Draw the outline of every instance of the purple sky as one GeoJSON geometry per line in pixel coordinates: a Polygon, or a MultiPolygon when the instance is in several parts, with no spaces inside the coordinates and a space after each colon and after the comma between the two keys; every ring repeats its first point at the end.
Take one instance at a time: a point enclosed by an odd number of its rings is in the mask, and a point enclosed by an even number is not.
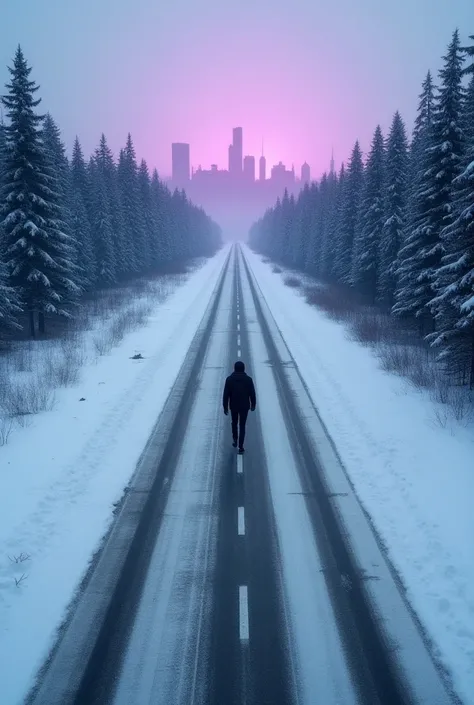
{"type": "Polygon", "coordinates": [[[299,169],[306,158],[315,177],[328,166],[333,144],[337,163],[346,158],[356,137],[365,151],[378,121],[386,131],[395,110],[399,109],[411,129],[421,83],[428,68],[437,72],[454,27],[459,27],[463,41],[474,32],[474,0],[264,0],[172,0],[26,0],[4,3],[0,10],[0,84],[7,80],[6,64],[11,62],[17,43],[21,44],[41,86],[42,110],[49,110],[58,121],[69,149],[77,132],[87,153],[93,149],[104,130],[115,153],[124,144],[127,132],[131,130],[139,157],[143,156],[165,176],[170,172],[171,141],[190,141],[192,165],[206,167],[214,161],[224,168],[233,125],[244,127],[244,152],[259,155],[263,136],[266,156],[271,164],[280,160],[299,169]]]}

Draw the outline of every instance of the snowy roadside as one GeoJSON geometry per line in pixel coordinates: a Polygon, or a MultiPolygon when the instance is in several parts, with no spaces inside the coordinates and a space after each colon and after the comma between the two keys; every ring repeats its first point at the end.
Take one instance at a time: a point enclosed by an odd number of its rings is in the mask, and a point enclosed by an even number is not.
{"type": "Polygon", "coordinates": [[[72,387],[57,391],[54,409],[34,417],[31,426],[13,434],[7,445],[0,448],[0,481],[3,489],[0,498],[0,680],[1,702],[10,705],[20,703],[31,685],[31,681],[51,646],[67,606],[112,519],[113,505],[119,500],[173,384],[218,278],[228,251],[226,247],[196,272],[162,304],[157,305],[142,329],[130,334],[110,354],[83,368],[80,382],[72,387]],[[142,360],[130,360],[137,351],[143,356],[142,360]]]}
{"type": "Polygon", "coordinates": [[[370,350],[348,339],[344,327],[326,318],[321,312],[307,304],[297,291],[286,286],[281,275],[272,272],[272,267],[245,247],[244,252],[256,276],[261,289],[337,448],[362,504],[370,515],[407,590],[407,595],[433,643],[435,653],[450,672],[456,689],[466,704],[474,704],[474,562],[472,558],[474,472],[474,430],[454,423],[448,428],[439,428],[434,424],[433,403],[428,396],[412,390],[404,380],[383,372],[370,350]]]}

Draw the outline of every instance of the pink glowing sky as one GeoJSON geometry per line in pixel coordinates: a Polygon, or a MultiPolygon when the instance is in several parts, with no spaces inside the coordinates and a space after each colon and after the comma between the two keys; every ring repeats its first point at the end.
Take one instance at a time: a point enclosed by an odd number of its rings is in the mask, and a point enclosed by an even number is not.
{"type": "Polygon", "coordinates": [[[437,71],[454,27],[459,27],[463,41],[474,32],[474,0],[308,0],[172,0],[24,0],[20,3],[4,3],[0,11],[0,80],[2,87],[8,77],[5,67],[20,42],[34,70],[33,77],[41,84],[42,108],[50,111],[58,122],[69,149],[77,132],[88,155],[104,130],[116,154],[131,130],[139,157],[143,156],[165,176],[170,173],[171,141],[191,142],[191,164],[206,167],[215,162],[225,168],[232,127],[238,125],[244,128],[244,153],[260,155],[262,136],[269,165],[281,160],[298,171],[306,159],[317,177],[328,165],[333,144],[337,163],[345,159],[357,137],[366,151],[377,122],[386,132],[395,109],[399,109],[411,129],[421,83],[428,68],[437,71]]]}

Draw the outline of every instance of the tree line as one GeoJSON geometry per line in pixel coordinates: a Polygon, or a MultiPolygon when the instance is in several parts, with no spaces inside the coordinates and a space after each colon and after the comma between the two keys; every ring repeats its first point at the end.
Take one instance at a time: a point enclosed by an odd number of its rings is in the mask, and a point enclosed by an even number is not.
{"type": "Polygon", "coordinates": [[[462,47],[456,30],[445,54],[437,86],[430,71],[423,82],[413,134],[409,142],[402,116],[396,111],[387,137],[376,126],[369,153],[364,161],[358,140],[347,163],[336,173],[325,173],[319,182],[307,186],[296,199],[286,193],[250,230],[250,243],[253,248],[275,260],[325,280],[348,287],[362,296],[365,301],[379,306],[418,331],[421,337],[438,350],[439,358],[457,383],[474,385],[474,43],[462,47]]]}
{"type": "Polygon", "coordinates": [[[39,87],[30,77],[31,70],[19,46],[9,71],[11,77],[2,100],[8,122],[0,124],[0,332],[28,324],[30,335],[45,334],[47,317],[60,316],[71,317],[84,296],[105,287],[122,284],[136,277],[156,273],[172,262],[213,255],[220,245],[220,229],[202,210],[189,202],[184,192],[175,190],[172,194],[160,180],[156,169],[151,175],[145,160],[138,163],[130,134],[116,161],[103,134],[93,155],[86,161],[79,139],[75,140],[71,159],[68,159],[58,126],[50,115],[41,115],[36,111],[41,99],[36,97],[39,87]]]}

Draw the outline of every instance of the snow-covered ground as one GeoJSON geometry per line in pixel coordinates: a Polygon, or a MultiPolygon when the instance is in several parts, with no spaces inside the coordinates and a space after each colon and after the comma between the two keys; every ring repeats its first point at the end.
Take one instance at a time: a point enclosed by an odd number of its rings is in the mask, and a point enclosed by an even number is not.
{"type": "Polygon", "coordinates": [[[474,493],[474,429],[453,423],[445,429],[434,424],[433,404],[428,395],[412,390],[404,380],[383,372],[369,349],[349,340],[345,329],[308,304],[298,292],[284,285],[282,276],[272,272],[272,267],[245,247],[245,254],[258,280],[260,287],[326,425],[362,503],[370,515],[407,589],[407,595],[433,643],[436,655],[450,671],[456,689],[466,704],[474,704],[474,566],[472,542],[474,535],[474,513],[471,506],[474,493]]]}
{"type": "MultiPolygon", "coordinates": [[[[228,251],[227,246],[196,271],[163,303],[156,305],[144,327],[128,335],[119,346],[83,367],[78,384],[56,391],[53,409],[32,417],[30,425],[11,434],[8,444],[0,447],[0,695],[1,705],[15,705],[23,700],[34,675],[52,644],[56,630],[93,554],[110,525],[114,504],[119,500],[173,384],[217,281],[228,251]],[[135,353],[141,353],[143,360],[130,360],[135,353]]],[[[86,334],[97,338],[97,331],[86,334]]]]}

